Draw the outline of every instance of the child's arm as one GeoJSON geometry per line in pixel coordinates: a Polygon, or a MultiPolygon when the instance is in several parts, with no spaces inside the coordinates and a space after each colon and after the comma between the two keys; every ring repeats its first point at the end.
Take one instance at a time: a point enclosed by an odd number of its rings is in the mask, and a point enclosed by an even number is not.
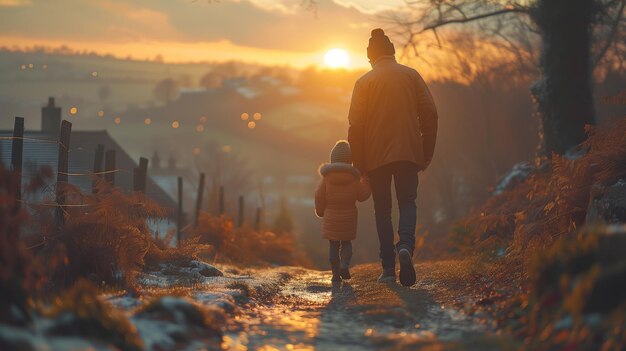
{"type": "Polygon", "coordinates": [[[360,203],[366,200],[370,197],[371,193],[371,188],[369,183],[369,179],[365,177],[361,177],[357,190],[357,199],[360,203]]]}
{"type": "Polygon", "coordinates": [[[324,179],[325,178],[322,178],[315,192],[315,209],[316,215],[320,218],[324,216],[324,212],[326,207],[326,185],[324,179]]]}

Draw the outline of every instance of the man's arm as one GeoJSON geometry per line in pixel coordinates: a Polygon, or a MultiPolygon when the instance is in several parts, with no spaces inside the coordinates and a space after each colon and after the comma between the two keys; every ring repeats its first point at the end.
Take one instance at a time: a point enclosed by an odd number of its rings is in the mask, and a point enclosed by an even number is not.
{"type": "Polygon", "coordinates": [[[326,207],[326,186],[324,178],[322,178],[315,192],[315,212],[318,217],[323,218],[326,207]]]}
{"type": "Polygon", "coordinates": [[[418,83],[417,95],[418,113],[420,120],[420,126],[423,138],[423,146],[425,161],[426,163],[424,169],[431,163],[433,157],[437,134],[438,124],[438,115],[434,101],[428,88],[422,77],[417,72],[417,85],[418,83]]]}
{"type": "Polygon", "coordinates": [[[365,172],[365,157],[364,153],[365,131],[365,121],[367,105],[366,94],[361,82],[357,81],[354,86],[349,113],[348,118],[349,122],[348,139],[352,153],[353,165],[363,173],[365,172]]]}
{"type": "Polygon", "coordinates": [[[371,187],[369,181],[369,179],[365,177],[361,177],[359,181],[358,188],[357,200],[360,202],[366,201],[371,195],[371,187]]]}

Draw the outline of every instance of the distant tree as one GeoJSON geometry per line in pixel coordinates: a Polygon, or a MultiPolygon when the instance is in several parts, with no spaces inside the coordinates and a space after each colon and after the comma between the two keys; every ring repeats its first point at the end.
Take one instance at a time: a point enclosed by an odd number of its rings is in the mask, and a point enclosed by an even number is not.
{"type": "Polygon", "coordinates": [[[223,75],[220,74],[212,71],[207,73],[201,78],[201,79],[199,83],[200,86],[205,88],[208,89],[212,89],[221,87],[224,79],[223,75]]]}
{"type": "Polygon", "coordinates": [[[602,62],[609,65],[624,68],[623,58],[626,51],[624,25],[624,10],[626,0],[516,0],[497,1],[481,0],[444,0],[432,1],[419,0],[409,2],[405,11],[390,18],[400,26],[400,32],[405,38],[405,48],[418,56],[418,45],[423,33],[432,33],[437,45],[442,46],[440,31],[443,27],[456,24],[477,23],[477,32],[488,33],[492,39],[500,41],[514,54],[520,55],[521,37],[527,38],[529,33],[539,33],[541,44],[539,59],[541,79],[534,84],[531,89],[541,115],[544,152],[549,156],[554,152],[561,154],[586,139],[584,125],[595,123],[592,88],[593,68],[602,62]]]}
{"type": "Polygon", "coordinates": [[[153,92],[156,99],[168,105],[178,96],[179,92],[179,87],[178,82],[170,78],[166,78],[158,82],[155,87],[153,92]]]}

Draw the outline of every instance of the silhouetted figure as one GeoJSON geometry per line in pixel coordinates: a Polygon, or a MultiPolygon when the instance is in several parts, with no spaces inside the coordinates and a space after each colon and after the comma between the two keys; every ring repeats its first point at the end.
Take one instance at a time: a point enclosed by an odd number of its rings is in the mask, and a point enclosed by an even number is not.
{"type": "Polygon", "coordinates": [[[358,169],[352,166],[352,160],[350,146],[347,141],[338,141],[332,150],[330,155],[331,163],[323,164],[320,168],[319,172],[322,178],[315,193],[315,208],[316,214],[324,219],[322,232],[325,239],[330,240],[329,257],[332,273],[332,281],[335,282],[351,278],[349,267],[352,254],[352,247],[351,240],[356,239],[357,219],[358,213],[355,205],[356,201],[364,201],[368,199],[371,193],[369,185],[362,177],[358,169]]]}
{"type": "Polygon", "coordinates": [[[394,46],[381,28],[372,30],[367,53],[373,69],[357,80],[354,88],[349,115],[350,126],[348,136],[352,148],[355,166],[369,178],[372,190],[383,271],[378,281],[395,281],[395,256],[398,251],[400,266],[400,282],[407,287],[413,285],[416,279],[412,259],[415,242],[416,212],[416,197],[418,182],[418,172],[426,169],[432,160],[436,138],[438,116],[434,102],[427,86],[417,71],[396,62],[394,46]],[[391,179],[394,181],[400,214],[398,231],[399,240],[394,249],[393,225],[391,219],[391,179]]]}

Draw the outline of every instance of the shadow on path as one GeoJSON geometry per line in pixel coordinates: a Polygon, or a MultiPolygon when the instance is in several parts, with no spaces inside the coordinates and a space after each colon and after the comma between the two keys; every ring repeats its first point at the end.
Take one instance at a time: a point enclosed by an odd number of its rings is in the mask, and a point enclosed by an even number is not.
{"type": "Polygon", "coordinates": [[[300,270],[282,288],[274,303],[258,305],[245,308],[242,323],[249,326],[237,337],[251,350],[411,350],[424,348],[439,350],[503,350],[510,349],[485,326],[451,308],[439,305],[429,288],[417,286],[410,289],[394,283],[381,284],[376,281],[379,271],[378,265],[371,264],[354,267],[352,280],[331,284],[329,272],[300,270]]]}

